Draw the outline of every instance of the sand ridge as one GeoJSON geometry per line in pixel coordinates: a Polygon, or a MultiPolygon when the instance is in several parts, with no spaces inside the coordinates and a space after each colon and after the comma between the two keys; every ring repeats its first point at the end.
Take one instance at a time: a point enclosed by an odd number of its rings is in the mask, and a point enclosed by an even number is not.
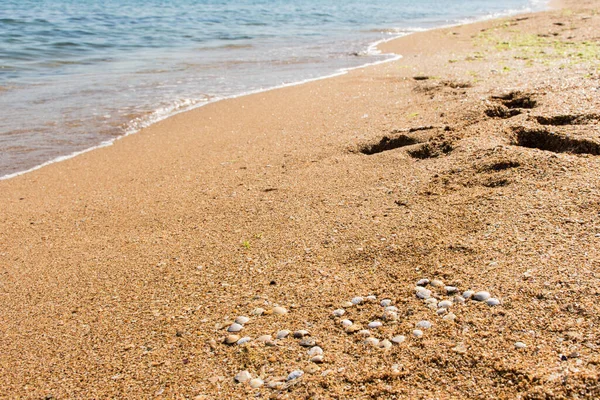
{"type": "Polygon", "coordinates": [[[220,102],[165,120],[111,146],[0,183],[0,361],[2,398],[248,398],[256,396],[279,398],[598,398],[600,224],[600,165],[598,4],[594,0],[551,11],[415,34],[380,46],[404,55],[400,61],[357,70],[339,77],[220,102]],[[457,318],[447,321],[414,295],[417,280],[438,279],[461,290],[487,290],[502,303],[493,307],[470,301],[450,307],[457,318]],[[346,331],[331,313],[356,296],[378,298],[349,308],[344,317],[363,327],[383,315],[379,301],[390,298],[399,316],[372,333],[381,340],[404,334],[407,340],[386,350],[364,343],[364,337],[346,331]],[[241,346],[222,344],[227,328],[239,314],[250,318],[239,336],[275,335],[279,330],[307,330],[323,351],[323,363],[315,364],[296,338],[281,339],[272,347],[256,340],[241,346]],[[254,389],[233,379],[243,369],[267,382],[301,369],[305,374],[282,387],[254,389]],[[418,339],[411,333],[422,319],[434,324],[418,339]],[[287,308],[285,315],[268,314],[275,305],[287,308]],[[263,308],[267,315],[251,315],[256,308],[263,308]]]}

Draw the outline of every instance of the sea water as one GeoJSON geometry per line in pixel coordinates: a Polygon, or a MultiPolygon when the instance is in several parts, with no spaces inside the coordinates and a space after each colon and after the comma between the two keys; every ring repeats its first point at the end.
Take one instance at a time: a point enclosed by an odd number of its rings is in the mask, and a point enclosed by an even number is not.
{"type": "Polygon", "coordinates": [[[389,55],[378,54],[370,44],[392,37],[445,25],[520,12],[540,10],[545,5],[541,0],[329,0],[1,0],[0,5],[0,178],[5,178],[48,162],[107,143],[175,113],[223,98],[329,75],[341,70],[388,59],[389,55]]]}

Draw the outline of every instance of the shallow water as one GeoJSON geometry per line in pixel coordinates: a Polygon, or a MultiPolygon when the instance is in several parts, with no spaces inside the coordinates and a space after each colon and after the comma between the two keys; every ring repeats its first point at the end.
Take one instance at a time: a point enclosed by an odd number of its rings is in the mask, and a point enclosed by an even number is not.
{"type": "Polygon", "coordinates": [[[339,70],[381,60],[387,57],[368,51],[371,43],[412,31],[513,12],[541,9],[545,3],[538,0],[506,0],[500,3],[487,0],[396,0],[346,1],[288,0],[128,0],[3,0],[0,4],[0,177],[22,171],[56,158],[89,148],[140,128],[174,113],[220,98],[331,74],[339,70]]]}

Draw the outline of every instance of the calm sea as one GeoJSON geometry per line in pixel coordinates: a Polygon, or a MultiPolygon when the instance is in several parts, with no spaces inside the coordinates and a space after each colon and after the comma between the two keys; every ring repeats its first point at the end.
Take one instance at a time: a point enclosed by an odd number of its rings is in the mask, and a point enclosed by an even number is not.
{"type": "Polygon", "coordinates": [[[544,7],[542,0],[245,0],[1,0],[0,5],[0,178],[113,140],[175,113],[221,98],[332,74],[341,69],[358,66],[390,58],[370,51],[372,43],[417,30],[544,7]]]}

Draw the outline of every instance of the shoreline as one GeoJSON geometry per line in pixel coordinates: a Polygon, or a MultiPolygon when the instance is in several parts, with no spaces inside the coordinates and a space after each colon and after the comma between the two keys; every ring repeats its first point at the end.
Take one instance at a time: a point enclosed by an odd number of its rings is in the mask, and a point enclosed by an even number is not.
{"type": "Polygon", "coordinates": [[[398,34],[389,38],[378,40],[368,45],[366,49],[367,54],[386,56],[390,56],[389,59],[371,62],[354,67],[345,68],[339,69],[330,74],[322,76],[250,91],[230,96],[222,97],[215,97],[214,99],[204,102],[200,102],[193,105],[164,115],[152,120],[152,122],[143,122],[140,127],[132,130],[88,148],[64,155],[61,155],[25,170],[15,172],[0,176],[0,181],[11,179],[40,169],[46,166],[61,162],[95,150],[104,148],[112,145],[123,138],[137,133],[159,122],[179,114],[194,110],[205,106],[211,104],[226,100],[247,96],[284,88],[291,87],[323,79],[332,78],[343,75],[353,70],[365,68],[389,62],[393,62],[402,58],[402,54],[388,53],[381,53],[378,46],[412,34],[482,22],[495,19],[536,12],[542,12],[551,8],[551,4],[555,2],[558,9],[560,6],[560,0],[547,0],[546,5],[542,10],[532,11],[508,10],[504,12],[485,16],[468,18],[462,21],[456,23],[440,25],[429,29],[418,30],[402,34],[398,34]]]}
{"type": "Polygon", "coordinates": [[[600,396],[597,348],[600,337],[600,305],[596,300],[600,283],[600,117],[600,85],[599,0],[564,2],[566,8],[416,33],[382,44],[382,51],[401,53],[404,58],[330,78],[212,103],[158,122],[110,146],[0,183],[0,342],[1,398],[253,398],[440,398],[596,398],[600,396]],[[479,302],[462,293],[487,291],[497,302],[479,302]],[[239,334],[226,331],[238,316],[247,316],[239,334]],[[245,370],[259,387],[233,379],[245,370]],[[248,336],[247,343],[226,344],[248,336]]]}

